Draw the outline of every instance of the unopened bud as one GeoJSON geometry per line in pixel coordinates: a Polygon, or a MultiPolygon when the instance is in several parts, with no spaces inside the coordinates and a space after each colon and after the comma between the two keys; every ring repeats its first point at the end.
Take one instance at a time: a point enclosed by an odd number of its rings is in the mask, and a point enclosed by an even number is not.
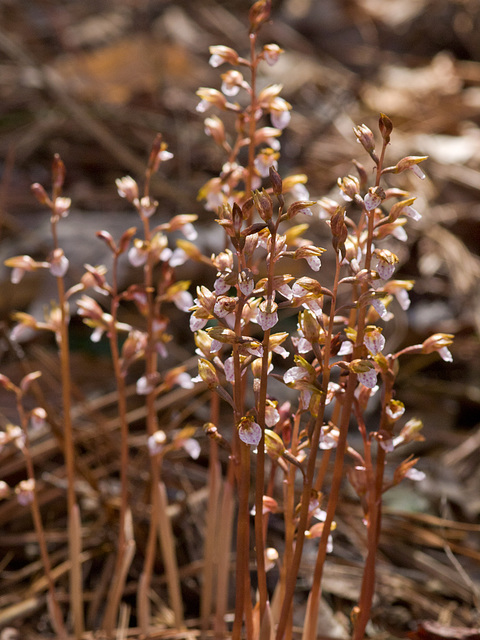
{"type": "Polygon", "coordinates": [[[275,432],[269,429],[265,429],[265,451],[271,458],[275,460],[279,458],[283,455],[285,451],[285,447],[283,442],[280,436],[275,432]]]}
{"type": "Polygon", "coordinates": [[[256,33],[264,22],[268,20],[270,16],[271,6],[271,0],[257,0],[252,6],[249,11],[250,33],[256,33]]]}
{"type": "Polygon", "coordinates": [[[307,309],[299,313],[299,324],[302,331],[306,340],[312,344],[318,343],[320,336],[320,325],[315,315],[308,309],[307,309]]]}
{"type": "Polygon", "coordinates": [[[217,375],[216,370],[213,364],[206,359],[200,358],[198,362],[198,371],[201,378],[208,386],[209,388],[213,389],[217,387],[219,383],[217,375]]]}
{"type": "Polygon", "coordinates": [[[267,223],[272,217],[273,213],[273,208],[272,201],[269,195],[264,188],[262,191],[256,190],[253,195],[254,203],[257,210],[261,218],[267,223]]]}
{"type": "Polygon", "coordinates": [[[47,206],[51,206],[51,201],[44,188],[41,184],[37,183],[33,183],[31,186],[31,191],[35,198],[42,204],[47,206]]]}
{"type": "Polygon", "coordinates": [[[225,130],[224,125],[221,119],[217,116],[212,116],[205,119],[204,124],[206,136],[207,135],[211,136],[218,145],[221,146],[225,143],[225,130]]]}
{"type": "Polygon", "coordinates": [[[359,179],[355,176],[350,175],[343,178],[338,178],[337,184],[343,194],[345,199],[349,201],[353,201],[359,194],[360,188],[359,179]]]}
{"type": "Polygon", "coordinates": [[[54,199],[58,196],[62,188],[64,182],[66,171],[64,163],[61,159],[59,154],[55,154],[52,167],[52,173],[53,187],[54,199]]]}
{"type": "Polygon", "coordinates": [[[362,124],[352,128],[358,141],[370,155],[374,152],[375,148],[375,141],[373,133],[365,124],[362,124]]]}
{"type": "Polygon", "coordinates": [[[272,186],[273,192],[277,196],[282,194],[283,187],[282,180],[279,174],[272,165],[269,169],[269,173],[272,186]]]}
{"type": "Polygon", "coordinates": [[[379,120],[379,129],[382,137],[387,145],[390,141],[390,135],[393,129],[393,124],[391,120],[385,114],[381,113],[379,120]]]}

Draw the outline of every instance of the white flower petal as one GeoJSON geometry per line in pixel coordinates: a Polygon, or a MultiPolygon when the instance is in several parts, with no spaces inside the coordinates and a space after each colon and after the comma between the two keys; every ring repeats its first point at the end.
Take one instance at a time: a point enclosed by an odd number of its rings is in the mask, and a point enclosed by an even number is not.
{"type": "Polygon", "coordinates": [[[366,387],[372,389],[376,386],[377,380],[376,370],[372,369],[366,372],[357,374],[358,381],[366,387]]]}

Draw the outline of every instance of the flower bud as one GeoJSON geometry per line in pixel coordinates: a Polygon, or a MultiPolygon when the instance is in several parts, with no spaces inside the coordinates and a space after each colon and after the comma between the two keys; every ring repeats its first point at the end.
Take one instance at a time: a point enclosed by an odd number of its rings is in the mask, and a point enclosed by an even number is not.
{"type": "Polygon", "coordinates": [[[33,183],[31,186],[31,191],[34,196],[40,203],[49,207],[53,204],[52,203],[44,188],[41,184],[37,183],[33,183]]]}
{"type": "Polygon", "coordinates": [[[274,166],[272,165],[269,169],[269,175],[272,186],[273,193],[278,196],[282,195],[283,187],[282,179],[274,166]]]}
{"type": "Polygon", "coordinates": [[[257,0],[252,6],[249,11],[250,33],[252,34],[256,33],[264,22],[268,20],[270,16],[271,6],[271,0],[257,0]]]}
{"type": "Polygon", "coordinates": [[[10,495],[10,488],[6,482],[2,480],[0,480],[0,500],[5,499],[10,495]]]}
{"type": "Polygon", "coordinates": [[[120,239],[118,247],[118,253],[119,255],[125,252],[131,240],[136,232],[136,227],[130,227],[123,233],[120,239]]]}
{"type": "Polygon", "coordinates": [[[417,418],[412,418],[407,422],[401,430],[399,436],[405,444],[412,441],[423,441],[424,437],[420,433],[423,428],[423,421],[417,418]]]}
{"type": "Polygon", "coordinates": [[[382,137],[387,145],[390,141],[390,135],[393,129],[393,124],[391,120],[385,114],[381,113],[379,120],[379,129],[382,137]]]}
{"type": "Polygon", "coordinates": [[[204,122],[205,134],[212,137],[217,145],[222,146],[225,142],[225,130],[224,125],[221,119],[217,116],[213,116],[206,118],[204,122]]]}
{"type": "Polygon", "coordinates": [[[316,316],[308,309],[307,309],[299,313],[298,319],[300,328],[306,340],[312,344],[318,343],[320,338],[321,330],[320,325],[316,316]]]}
{"type": "Polygon", "coordinates": [[[61,190],[64,183],[66,173],[66,169],[64,164],[59,154],[57,152],[54,156],[52,167],[52,181],[53,185],[54,197],[58,196],[58,195],[61,190]]]}
{"type": "Polygon", "coordinates": [[[332,246],[336,252],[341,252],[343,259],[346,255],[345,242],[348,237],[348,230],[344,220],[345,213],[344,210],[338,207],[336,213],[332,217],[330,221],[330,225],[332,233],[332,246]]]}
{"type": "Polygon", "coordinates": [[[41,375],[42,375],[40,371],[33,371],[23,377],[20,383],[20,388],[24,394],[27,393],[32,383],[33,382],[41,377],[41,375]]]}
{"type": "Polygon", "coordinates": [[[269,195],[264,188],[262,191],[256,190],[253,195],[254,204],[261,218],[267,223],[272,217],[273,213],[273,208],[272,201],[269,195]]]}
{"type": "Polygon", "coordinates": [[[285,447],[283,442],[279,435],[275,432],[269,429],[265,429],[265,451],[272,459],[276,460],[281,457],[282,457],[285,451],[285,447]]]}
{"type": "Polygon", "coordinates": [[[201,378],[208,386],[211,390],[212,389],[216,388],[219,384],[217,373],[215,368],[213,364],[204,358],[200,358],[198,362],[198,371],[201,378]]]}
{"type": "Polygon", "coordinates": [[[359,179],[354,176],[350,175],[343,178],[338,178],[337,183],[338,186],[342,192],[344,199],[348,201],[352,201],[356,199],[356,196],[359,196],[360,186],[359,179]]]}
{"type": "Polygon", "coordinates": [[[352,128],[358,141],[371,156],[375,150],[375,141],[373,133],[365,124],[362,124],[352,128]]]}

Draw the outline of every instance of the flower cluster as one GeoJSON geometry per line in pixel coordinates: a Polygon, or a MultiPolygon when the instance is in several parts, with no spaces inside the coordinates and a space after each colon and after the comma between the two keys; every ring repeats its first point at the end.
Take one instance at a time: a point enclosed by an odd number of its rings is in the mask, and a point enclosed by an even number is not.
{"type": "MultiPolygon", "coordinates": [[[[388,353],[388,320],[409,308],[413,281],[395,279],[400,260],[389,245],[389,239],[405,242],[407,220],[421,220],[412,195],[387,183],[390,176],[409,170],[423,180],[422,156],[406,156],[390,167],[383,164],[393,129],[392,121],[382,113],[379,120],[381,147],[378,151],[374,132],[364,124],[354,127],[354,134],[375,165],[375,184],[368,185],[368,170],[356,162],[357,174],[339,178],[340,202],[327,198],[311,202],[303,176],[279,177],[280,135],[291,119],[291,106],[280,97],[281,85],[275,84],[257,90],[257,68],[261,60],[274,65],[282,51],[275,45],[267,45],[247,59],[228,46],[210,47],[210,64],[216,68],[228,64],[231,68],[221,75],[221,89],[199,89],[199,114],[214,109],[236,113],[235,135],[230,139],[220,116],[208,115],[204,130],[227,155],[220,174],[204,185],[199,194],[225,231],[228,248],[210,258],[217,275],[213,287],[199,286],[191,311],[190,328],[194,332],[199,358],[199,378],[233,407],[236,434],[231,449],[237,452],[236,439],[257,453],[257,465],[264,465],[264,451],[282,471],[287,481],[296,466],[303,474],[304,492],[295,514],[283,507],[287,530],[292,525],[297,539],[319,537],[319,555],[332,548],[333,517],[339,485],[332,492],[325,512],[317,506],[325,521],[310,527],[311,512],[307,498],[315,485],[314,462],[318,454],[337,447],[336,468],[340,479],[345,454],[355,459],[347,474],[365,509],[365,523],[378,520],[382,493],[405,477],[418,480],[423,476],[412,468],[417,461],[408,457],[394,471],[390,480],[372,481],[375,477],[384,477],[385,454],[420,437],[421,422],[411,420],[399,427],[406,407],[395,398],[394,384],[400,358],[406,353],[437,353],[448,361],[451,335],[436,334],[422,343],[395,353],[388,353]],[[335,267],[335,279],[327,284],[322,275],[322,254],[327,250],[306,240],[308,224],[294,220],[299,215],[312,216],[312,206],[318,205],[320,217],[330,229],[335,267]],[[284,413],[276,409],[280,401],[268,393],[273,376],[298,393],[297,411],[284,413]],[[371,397],[381,389],[383,398],[379,427],[367,429],[365,415],[371,397]],[[354,451],[348,444],[347,430],[353,416],[363,437],[363,451],[354,451]],[[289,315],[295,309],[298,314],[296,335],[283,330],[282,311],[289,315]],[[287,359],[293,349],[293,364],[281,375],[275,372],[275,353],[287,359]],[[285,265],[303,259],[311,273],[298,275],[298,269],[285,265]],[[254,403],[248,408],[245,389],[251,379],[254,403]],[[261,121],[266,114],[271,120],[264,125],[261,121]]],[[[274,503],[276,512],[281,506],[263,485],[257,487],[255,518],[259,517],[259,505],[274,503]]],[[[267,0],[259,0],[254,6],[266,11],[267,0]]],[[[211,424],[209,433],[222,438],[217,427],[211,424]]]]}
{"type": "MultiPolygon", "coordinates": [[[[421,438],[422,421],[409,417],[403,402],[396,397],[395,382],[403,355],[436,353],[447,362],[452,361],[451,334],[435,333],[421,343],[393,352],[389,345],[389,320],[408,310],[413,282],[395,277],[401,261],[392,248],[407,239],[407,224],[421,220],[412,195],[390,184],[396,175],[408,170],[422,180],[424,156],[405,156],[389,167],[384,164],[394,125],[386,115],[380,114],[377,136],[365,123],[354,127],[353,134],[373,164],[374,174],[357,162],[356,173],[338,178],[339,197],[311,200],[303,173],[281,178],[281,136],[292,116],[292,107],[281,95],[281,83],[259,87],[259,66],[276,64],[283,51],[277,44],[258,45],[258,32],[270,16],[271,0],[257,0],[250,9],[249,56],[223,45],[210,46],[210,65],[222,69],[218,88],[199,88],[197,112],[205,115],[205,132],[225,154],[221,170],[200,189],[199,196],[225,233],[223,249],[205,257],[196,244],[195,215],[181,214],[155,226],[158,203],[150,194],[151,178],[163,163],[173,157],[160,134],[154,140],[147,163],[142,190],[131,175],[116,180],[117,192],[137,212],[140,231],[131,226],[116,241],[106,229],[96,235],[110,250],[111,265],[87,265],[79,282],[66,290],[64,279],[70,264],[57,240],[56,226],[68,216],[71,201],[61,195],[66,169],[58,156],[54,157],[51,196],[38,183],[32,186],[33,195],[51,212],[53,248],[44,262],[23,254],[7,260],[13,282],[19,283],[28,272],[46,269],[57,279],[58,297],[41,321],[28,313],[17,313],[10,338],[15,341],[36,330],[52,331],[59,346],[62,374],[69,509],[75,513],[74,439],[71,425],[68,327],[75,300],[78,315],[91,330],[91,340],[109,339],[118,400],[121,461],[120,542],[116,578],[126,581],[128,571],[126,534],[130,529],[128,461],[130,444],[125,376],[139,360],[145,368],[135,381],[136,395],[145,400],[145,435],[142,448],[149,465],[152,515],[139,596],[143,636],[148,630],[148,596],[157,536],[169,535],[160,469],[166,455],[183,450],[195,459],[202,453],[195,426],[160,428],[156,399],[176,386],[188,394],[207,388],[227,404],[233,415],[228,425],[212,400],[212,419],[203,428],[211,440],[211,512],[214,524],[228,540],[233,520],[227,523],[214,499],[219,493],[215,478],[219,467],[217,443],[229,451],[224,497],[237,485],[238,493],[236,617],[231,638],[239,640],[244,618],[249,629],[271,629],[276,622],[278,639],[286,636],[304,541],[318,548],[306,629],[316,629],[315,608],[320,599],[321,568],[334,543],[335,517],[342,480],[346,474],[364,510],[368,550],[354,633],[355,640],[363,638],[372,597],[383,493],[406,478],[419,481],[423,477],[411,455],[391,470],[387,454],[421,438]],[[198,376],[191,378],[186,365],[161,370],[172,337],[169,310],[174,307],[188,314],[198,358],[198,376]],[[271,513],[283,514],[286,535],[275,621],[262,618],[270,614],[265,574],[279,559],[279,551],[264,546],[271,513]],[[212,270],[211,282],[200,282],[193,297],[189,281],[176,279],[176,268],[189,259],[212,270]],[[254,515],[259,607],[251,607],[249,567],[249,514],[254,515]],[[332,247],[319,247],[308,237],[311,221],[325,225],[332,247]],[[137,282],[123,290],[119,282],[119,261],[126,261],[139,276],[137,282]],[[378,423],[368,411],[375,393],[381,396],[378,423]],[[360,447],[349,446],[349,431],[354,422],[361,436],[360,447]],[[251,464],[255,460],[254,506],[250,504],[251,464]],[[326,470],[333,464],[328,496],[323,494],[326,470]],[[235,120],[230,134],[220,115],[227,113],[235,120]],[[137,311],[125,322],[124,305],[137,311]],[[321,268],[326,257],[331,269],[321,268]]],[[[0,446],[15,445],[26,457],[28,477],[12,489],[0,481],[0,499],[16,495],[19,503],[36,508],[36,485],[28,447],[28,432],[44,426],[47,416],[43,407],[23,410],[23,397],[40,373],[33,372],[16,385],[0,374],[0,385],[16,397],[21,426],[9,424],[0,433],[0,446]]],[[[215,562],[216,570],[229,570],[229,548],[221,542],[223,557],[215,562]]],[[[120,589],[115,591],[107,608],[112,623],[120,589]]],[[[170,589],[175,568],[171,558],[165,564],[170,589]]],[[[211,574],[212,583],[225,584],[227,577],[211,574]]],[[[34,518],[41,535],[41,520],[34,518]]],[[[47,551],[43,560],[48,574],[47,551]]]]}

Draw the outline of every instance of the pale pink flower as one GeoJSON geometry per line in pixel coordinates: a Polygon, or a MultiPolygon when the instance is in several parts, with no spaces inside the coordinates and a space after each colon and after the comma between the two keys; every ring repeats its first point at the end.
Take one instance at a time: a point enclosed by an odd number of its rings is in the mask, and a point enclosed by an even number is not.
{"type": "Polygon", "coordinates": [[[191,458],[195,460],[199,458],[201,452],[201,448],[199,442],[193,438],[187,438],[182,442],[182,447],[191,458]]]}
{"type": "Polygon", "coordinates": [[[139,192],[138,191],[138,186],[135,180],[130,176],[126,176],[120,179],[116,179],[115,184],[116,184],[118,193],[120,197],[125,198],[130,202],[133,202],[138,199],[139,192]]]}
{"type": "Polygon", "coordinates": [[[245,444],[257,447],[261,439],[262,435],[262,430],[259,424],[254,421],[252,417],[243,417],[240,421],[238,428],[239,437],[245,444]]]}
{"type": "Polygon", "coordinates": [[[374,209],[380,205],[382,201],[381,197],[378,194],[369,192],[364,197],[364,201],[365,207],[367,211],[370,211],[374,209]]]}
{"type": "Polygon", "coordinates": [[[157,430],[153,435],[149,437],[147,442],[148,446],[149,455],[154,456],[160,453],[164,448],[167,438],[165,432],[161,430],[157,430]]]}
{"type": "Polygon", "coordinates": [[[222,295],[226,293],[230,289],[230,285],[225,281],[225,277],[223,275],[219,275],[215,281],[214,286],[215,293],[218,295],[222,295]]]}
{"type": "Polygon", "coordinates": [[[236,96],[239,92],[241,87],[247,86],[243,78],[243,75],[237,70],[231,70],[221,75],[222,81],[221,89],[223,94],[229,97],[236,96]]]}
{"type": "Polygon", "coordinates": [[[414,468],[410,468],[412,469],[407,470],[404,477],[416,482],[424,480],[426,478],[426,474],[425,473],[414,468]]]}
{"type": "Polygon", "coordinates": [[[453,362],[453,358],[452,354],[449,349],[445,346],[438,349],[438,353],[442,359],[446,362],[453,362]]]}
{"type": "Polygon", "coordinates": [[[319,447],[322,450],[328,450],[336,448],[338,443],[339,436],[339,432],[338,428],[334,427],[324,426],[321,430],[321,434],[320,438],[319,447]]]}
{"type": "Polygon", "coordinates": [[[388,316],[388,313],[384,303],[379,299],[377,298],[373,298],[369,301],[372,306],[382,319],[386,320],[388,316]]]}
{"type": "Polygon", "coordinates": [[[142,266],[146,263],[148,255],[146,248],[143,242],[138,241],[129,249],[128,254],[128,260],[133,267],[138,267],[142,266]]]}
{"type": "Polygon", "coordinates": [[[364,343],[367,348],[371,353],[372,355],[376,355],[380,353],[383,349],[385,345],[385,339],[381,332],[379,328],[375,327],[373,328],[367,327],[364,337],[364,343]]]}
{"type": "Polygon", "coordinates": [[[266,426],[271,428],[275,426],[279,422],[280,418],[280,415],[275,405],[267,404],[265,408],[265,422],[266,426]]]}
{"type": "Polygon", "coordinates": [[[19,504],[23,506],[26,506],[32,503],[34,498],[35,484],[35,480],[31,479],[21,481],[16,487],[15,490],[19,504]]]}
{"type": "Polygon", "coordinates": [[[277,169],[278,165],[277,159],[279,154],[270,148],[266,148],[259,152],[256,157],[254,161],[254,165],[257,171],[261,177],[268,177],[269,173],[270,167],[277,169]]]}
{"type": "Polygon", "coordinates": [[[210,65],[215,68],[225,63],[236,65],[239,57],[237,52],[233,49],[229,47],[222,45],[213,45],[209,47],[209,51],[211,55],[209,62],[210,65]]]}
{"type": "Polygon", "coordinates": [[[295,366],[290,368],[285,372],[283,377],[284,381],[287,385],[289,384],[293,384],[299,380],[305,379],[309,379],[309,372],[303,367],[295,366]]]}
{"type": "Polygon", "coordinates": [[[54,205],[54,214],[62,218],[67,217],[71,206],[71,199],[66,197],[56,197],[54,205]]]}
{"type": "Polygon", "coordinates": [[[30,420],[30,424],[33,430],[37,430],[42,429],[46,422],[47,414],[43,407],[36,407],[31,411],[30,420]]]}
{"type": "Polygon", "coordinates": [[[278,45],[274,44],[268,44],[263,46],[263,56],[265,60],[269,66],[273,66],[278,60],[280,55],[284,51],[278,45]]]}
{"type": "Polygon", "coordinates": [[[358,381],[366,387],[372,390],[376,386],[377,382],[377,374],[374,368],[368,371],[357,374],[358,381]]]}
{"type": "Polygon", "coordinates": [[[55,250],[50,262],[50,272],[53,276],[58,277],[62,277],[68,272],[69,262],[64,253],[62,249],[55,250]]]}
{"type": "Polygon", "coordinates": [[[194,315],[193,313],[190,318],[189,324],[191,332],[195,332],[199,330],[204,328],[208,321],[208,318],[202,318],[194,315]]]}
{"type": "Polygon", "coordinates": [[[253,275],[249,269],[245,269],[238,274],[238,285],[241,292],[247,297],[251,295],[254,289],[255,285],[253,275]]]}
{"type": "Polygon", "coordinates": [[[188,259],[187,253],[181,248],[177,247],[172,253],[168,261],[171,267],[175,267],[180,266],[186,263],[188,259]]]}
{"type": "Polygon", "coordinates": [[[283,130],[287,127],[291,119],[291,112],[290,114],[291,105],[282,98],[277,96],[270,105],[270,117],[273,127],[283,130]]]}
{"type": "Polygon", "coordinates": [[[277,307],[276,303],[272,302],[268,303],[265,299],[260,305],[257,312],[256,320],[260,327],[265,331],[272,328],[277,324],[278,320],[277,307]]]}
{"type": "Polygon", "coordinates": [[[149,380],[146,376],[142,376],[137,380],[136,387],[136,393],[139,395],[147,395],[152,392],[155,388],[155,383],[153,380],[149,380]]]}
{"type": "Polygon", "coordinates": [[[186,312],[193,306],[193,299],[191,293],[187,291],[179,291],[172,296],[171,300],[179,310],[186,312]]]}
{"type": "Polygon", "coordinates": [[[413,220],[415,221],[419,221],[422,217],[422,215],[413,207],[409,205],[403,208],[401,213],[409,217],[413,220]]]}

